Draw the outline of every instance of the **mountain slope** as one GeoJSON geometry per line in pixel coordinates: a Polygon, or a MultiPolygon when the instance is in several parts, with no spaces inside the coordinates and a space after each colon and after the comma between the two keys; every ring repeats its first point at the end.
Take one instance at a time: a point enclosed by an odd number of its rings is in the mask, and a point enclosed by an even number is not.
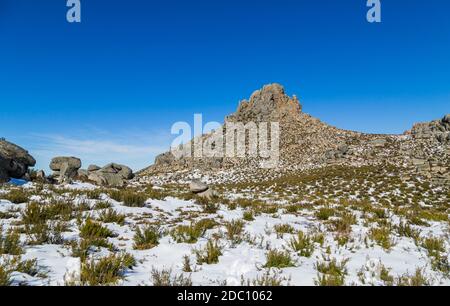
{"type": "MultiPolygon", "coordinates": [[[[279,162],[276,167],[264,170],[261,166],[262,158],[246,154],[245,158],[230,157],[197,158],[186,156],[177,158],[170,152],[158,156],[154,165],[141,171],[140,175],[145,176],[169,173],[188,173],[194,170],[214,175],[222,172],[238,174],[240,180],[272,178],[292,172],[338,165],[356,166],[375,165],[391,165],[405,168],[405,172],[418,170],[428,172],[433,178],[438,177],[444,182],[448,181],[450,130],[450,116],[428,123],[416,124],[412,130],[402,135],[381,135],[367,134],[336,128],[302,112],[302,107],[296,96],[289,97],[280,84],[270,84],[254,92],[249,100],[243,100],[235,113],[225,118],[224,131],[228,123],[238,123],[246,124],[253,122],[257,124],[273,122],[279,122],[279,162]]],[[[201,136],[202,141],[207,141],[213,134],[201,136]]],[[[252,140],[247,138],[245,145],[249,148],[252,140]]],[[[192,151],[196,140],[190,143],[192,151]]]]}

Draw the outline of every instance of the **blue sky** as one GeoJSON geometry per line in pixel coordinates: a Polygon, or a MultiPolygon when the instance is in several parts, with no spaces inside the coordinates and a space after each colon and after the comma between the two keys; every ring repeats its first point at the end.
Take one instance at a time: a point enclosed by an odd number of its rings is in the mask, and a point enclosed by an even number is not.
{"type": "Polygon", "coordinates": [[[168,0],[162,1],[140,0],[82,0],[82,24],[66,23],[66,0],[0,0],[0,135],[28,149],[38,160],[38,167],[46,168],[51,157],[58,155],[74,155],[82,158],[85,166],[91,163],[103,164],[113,161],[129,164],[136,170],[151,164],[155,155],[166,150],[171,142],[170,127],[177,121],[192,122],[194,113],[203,113],[205,121],[220,121],[236,109],[238,102],[266,83],[278,82],[284,85],[288,93],[298,95],[306,112],[338,127],[374,133],[402,133],[415,122],[437,119],[450,111],[450,2],[446,0],[382,0],[382,24],[369,24],[366,20],[366,0],[209,0],[168,0]]]}

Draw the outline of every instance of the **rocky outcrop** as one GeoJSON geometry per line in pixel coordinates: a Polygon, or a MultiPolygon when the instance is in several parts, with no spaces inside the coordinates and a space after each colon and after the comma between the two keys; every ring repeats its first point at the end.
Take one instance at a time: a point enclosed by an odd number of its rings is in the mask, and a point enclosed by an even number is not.
{"type": "Polygon", "coordinates": [[[326,158],[329,162],[333,162],[333,161],[345,158],[349,153],[349,148],[347,145],[343,144],[340,144],[336,150],[331,150],[325,153],[326,158]]]}
{"type": "Polygon", "coordinates": [[[433,141],[437,141],[444,144],[450,143],[450,113],[440,120],[436,120],[431,122],[425,123],[421,123],[414,125],[414,126],[410,133],[416,139],[423,139],[433,141]]]}
{"type": "Polygon", "coordinates": [[[24,149],[14,144],[9,142],[4,139],[0,139],[0,182],[5,182],[12,178],[21,179],[26,178],[26,176],[30,167],[34,167],[36,163],[35,159],[24,149]]]}
{"type": "Polygon", "coordinates": [[[59,183],[71,183],[75,179],[78,174],[78,171],[81,167],[81,160],[75,157],[56,157],[52,159],[49,167],[54,173],[50,176],[59,183]]]}
{"type": "Polygon", "coordinates": [[[90,167],[87,171],[87,175],[88,179],[94,182],[99,185],[111,187],[121,187],[125,186],[128,181],[134,178],[134,175],[132,169],[126,166],[113,163],[111,163],[102,168],[95,170],[98,167],[90,167]]]}
{"type": "Polygon", "coordinates": [[[242,100],[236,113],[231,115],[226,118],[226,121],[237,122],[247,122],[251,121],[256,122],[276,122],[299,118],[302,108],[296,96],[290,97],[286,94],[283,86],[275,83],[275,84],[266,85],[261,89],[254,92],[251,96],[249,100],[242,100]]]}

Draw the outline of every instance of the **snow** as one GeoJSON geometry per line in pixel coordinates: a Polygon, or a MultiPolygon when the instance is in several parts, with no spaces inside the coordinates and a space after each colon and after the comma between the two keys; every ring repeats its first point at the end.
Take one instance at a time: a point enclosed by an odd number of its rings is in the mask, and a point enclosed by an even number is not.
{"type": "MultiPolygon", "coordinates": [[[[269,249],[287,250],[290,254],[296,266],[272,271],[286,278],[288,284],[312,286],[317,276],[315,264],[325,258],[334,258],[339,261],[348,260],[347,266],[348,274],[345,281],[347,285],[356,284],[362,285],[361,278],[368,284],[383,285],[378,275],[382,266],[388,268],[393,276],[400,276],[409,273],[414,273],[417,268],[424,268],[427,276],[437,285],[450,285],[450,279],[431,269],[430,260],[425,250],[417,246],[411,238],[395,237],[395,245],[388,251],[372,243],[366,247],[364,239],[368,229],[360,223],[352,228],[352,240],[344,247],[339,247],[332,234],[324,230],[325,238],[324,247],[316,244],[314,253],[310,258],[300,257],[288,248],[289,241],[294,235],[286,234],[281,237],[274,232],[274,226],[281,224],[289,224],[295,229],[307,233],[320,229],[324,229],[323,224],[306,211],[295,214],[286,214],[281,210],[275,215],[262,214],[255,216],[255,221],[245,222],[245,239],[235,246],[222,235],[219,242],[223,249],[218,264],[197,265],[194,250],[203,248],[211,237],[227,232],[223,225],[211,230],[195,244],[176,243],[167,232],[155,248],[148,250],[133,250],[133,238],[137,226],[146,223],[162,222],[162,228],[168,230],[179,224],[189,224],[192,220],[185,219],[181,212],[199,213],[198,219],[213,217],[221,224],[234,220],[242,220],[244,209],[229,210],[222,204],[217,214],[201,215],[201,206],[192,201],[186,201],[171,197],[161,200],[148,199],[144,208],[126,207],[104,195],[103,199],[112,203],[114,211],[127,215],[125,225],[106,224],[118,237],[107,239],[120,250],[128,252],[135,257],[137,264],[132,270],[127,270],[120,285],[152,285],[151,274],[153,270],[171,269],[175,275],[183,273],[183,258],[188,255],[194,272],[184,274],[190,276],[195,285],[240,285],[243,280],[252,280],[265,273],[266,255],[269,249]]],[[[12,277],[14,285],[24,283],[38,286],[49,285],[63,285],[68,281],[79,278],[81,264],[79,258],[73,258],[69,247],[62,245],[40,245],[38,246],[26,246],[22,260],[36,259],[40,269],[46,272],[47,277],[32,277],[23,273],[13,272],[12,277]]],[[[450,242],[448,238],[448,225],[444,222],[430,222],[430,227],[421,228],[423,236],[432,236],[446,237],[447,255],[450,249],[450,242]]],[[[7,212],[11,209],[20,210],[25,208],[25,204],[16,205],[5,200],[0,200],[0,212],[7,212]]],[[[69,190],[94,190],[97,186],[83,183],[62,186],[69,190]]],[[[78,231],[73,221],[72,231],[64,234],[65,240],[78,240],[78,231]]],[[[15,220],[0,220],[5,231],[15,220]]],[[[105,256],[110,252],[103,250],[94,257],[105,256]]],[[[399,223],[399,217],[392,216],[392,223],[399,223]]],[[[228,198],[235,198],[240,195],[231,193],[228,198]]],[[[35,195],[32,200],[42,200],[39,195],[35,195]]],[[[91,212],[90,215],[95,217],[97,213],[91,212]]]]}

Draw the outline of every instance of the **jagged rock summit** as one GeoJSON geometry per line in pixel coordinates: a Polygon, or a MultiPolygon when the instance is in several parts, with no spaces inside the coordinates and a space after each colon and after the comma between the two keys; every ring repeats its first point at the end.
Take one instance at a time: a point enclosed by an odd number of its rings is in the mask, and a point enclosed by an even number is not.
{"type": "Polygon", "coordinates": [[[285,93],[284,87],[279,84],[274,83],[263,87],[263,88],[254,92],[251,96],[249,100],[242,100],[236,113],[231,115],[226,118],[226,121],[239,122],[247,122],[251,121],[256,122],[277,122],[296,119],[299,119],[302,109],[299,101],[296,96],[290,97],[285,93]]]}

